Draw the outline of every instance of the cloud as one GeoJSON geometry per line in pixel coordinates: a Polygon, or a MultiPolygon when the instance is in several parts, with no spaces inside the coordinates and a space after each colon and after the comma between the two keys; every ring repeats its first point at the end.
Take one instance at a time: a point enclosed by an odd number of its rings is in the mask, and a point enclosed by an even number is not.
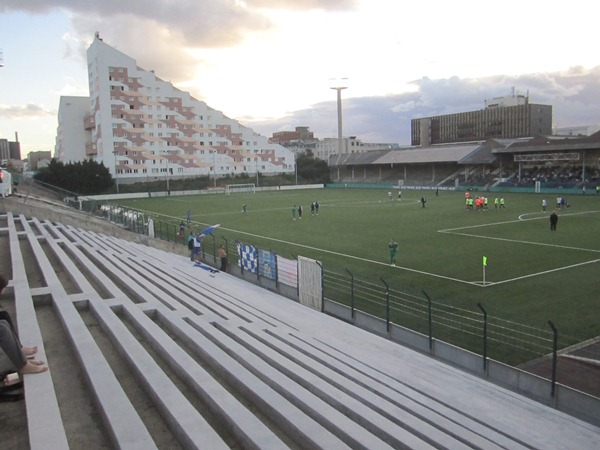
{"type": "MultiPolygon", "coordinates": [[[[415,91],[384,96],[354,97],[342,99],[343,136],[356,136],[364,142],[373,143],[395,143],[410,145],[411,119],[485,109],[485,100],[515,94],[528,96],[531,104],[553,105],[553,124],[558,127],[600,125],[600,66],[590,69],[575,67],[563,72],[525,74],[517,76],[505,76],[501,75],[478,78],[466,78],[452,77],[445,79],[424,78],[414,81],[415,91]]],[[[308,126],[318,138],[337,137],[337,102],[332,101],[315,104],[308,109],[292,112],[282,118],[263,120],[249,117],[238,119],[261,134],[268,136],[277,131],[293,130],[297,126],[308,126]]]]}
{"type": "Polygon", "coordinates": [[[328,11],[337,11],[350,10],[355,8],[358,2],[355,0],[277,0],[246,0],[246,4],[253,7],[275,9],[298,10],[311,10],[318,9],[328,11]]]}
{"type": "MultiPolygon", "coordinates": [[[[74,25],[83,25],[89,35],[96,30],[102,30],[113,38],[112,32],[123,27],[115,22],[126,22],[130,31],[134,29],[134,34],[140,34],[142,29],[148,29],[149,24],[153,25],[149,31],[160,29],[162,33],[168,30],[170,35],[177,38],[182,45],[189,47],[226,47],[239,43],[247,32],[269,31],[274,25],[262,9],[305,11],[317,9],[328,11],[336,11],[354,9],[357,0],[242,0],[234,1],[212,0],[179,0],[175,1],[155,0],[131,0],[127,1],[111,0],[98,1],[86,0],[47,0],[43,2],[28,0],[5,0],[0,8],[0,12],[19,11],[42,14],[58,9],[70,11],[74,25]],[[96,23],[97,27],[90,29],[89,23],[96,23]]],[[[129,36],[129,33],[117,37],[129,36]]]]}
{"type": "Polygon", "coordinates": [[[21,105],[4,105],[0,104],[0,117],[7,119],[28,119],[46,117],[56,117],[57,112],[46,109],[42,106],[33,104],[21,105]]]}
{"type": "Polygon", "coordinates": [[[250,36],[258,34],[265,35],[277,27],[268,14],[267,10],[292,11],[296,12],[316,10],[331,11],[350,10],[356,8],[357,0],[201,0],[179,0],[175,1],[155,0],[130,0],[126,1],[112,0],[95,1],[89,0],[46,0],[42,2],[31,0],[3,0],[0,9],[0,13],[21,11],[32,14],[45,14],[59,10],[67,11],[72,22],[74,32],[65,38],[65,57],[79,57],[85,62],[85,53],[96,31],[100,32],[101,37],[110,45],[129,55],[134,55],[140,66],[146,69],[152,69],[164,79],[176,83],[184,83],[193,78],[200,65],[208,63],[194,54],[194,50],[205,49],[230,48],[241,44],[250,36]]]}

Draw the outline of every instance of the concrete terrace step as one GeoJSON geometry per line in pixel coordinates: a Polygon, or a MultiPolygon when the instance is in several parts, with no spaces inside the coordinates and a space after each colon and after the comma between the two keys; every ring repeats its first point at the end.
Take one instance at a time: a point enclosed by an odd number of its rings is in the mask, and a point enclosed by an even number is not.
{"type": "Polygon", "coordinates": [[[595,448],[600,440],[600,429],[302,305],[225,273],[213,273],[194,266],[186,257],[87,230],[10,214],[0,217],[0,239],[7,239],[21,340],[50,343],[39,347],[42,358],[48,357],[50,372],[25,377],[30,448],[68,448],[74,431],[61,420],[64,412],[74,407],[63,393],[63,367],[53,364],[53,355],[65,351],[74,354],[77,372],[87,388],[87,396],[99,418],[97,427],[114,448],[303,448],[326,449],[356,448],[371,449],[396,448],[514,448],[595,448]],[[53,340],[43,338],[53,327],[61,330],[68,341],[63,349],[53,348],[53,340]],[[48,304],[57,320],[49,324],[41,310],[48,304]],[[164,424],[164,429],[150,426],[150,419],[164,424]],[[167,434],[174,444],[161,440],[167,434]]]}

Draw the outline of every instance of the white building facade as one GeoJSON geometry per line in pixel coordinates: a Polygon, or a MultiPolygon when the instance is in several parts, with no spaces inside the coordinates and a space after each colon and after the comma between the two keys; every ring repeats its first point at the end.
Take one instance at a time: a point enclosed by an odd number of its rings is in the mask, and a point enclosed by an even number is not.
{"type": "Polygon", "coordinates": [[[216,177],[257,174],[270,175],[295,172],[294,154],[281,145],[269,143],[268,139],[194,98],[189,94],[160,79],[152,72],[139,68],[135,60],[110,46],[96,36],[87,53],[90,96],[85,114],[77,120],[61,121],[68,103],[73,107],[73,102],[61,99],[56,148],[56,155],[59,160],[82,160],[87,158],[103,163],[117,180],[124,183],[159,178],[204,176],[216,177]],[[68,132],[70,127],[81,127],[84,133],[68,132]],[[79,158],[71,157],[76,147],[79,158]]]}
{"type": "MultiPolygon", "coordinates": [[[[344,137],[342,142],[343,154],[362,153],[386,149],[399,148],[399,144],[381,143],[364,143],[359,139],[354,136],[349,137],[344,137]]],[[[316,146],[313,151],[315,157],[329,162],[330,157],[339,154],[339,140],[336,138],[326,138],[316,142],[316,146]]]]}
{"type": "Polygon", "coordinates": [[[90,133],[84,129],[84,119],[89,113],[89,97],[61,96],[59,104],[58,117],[58,124],[55,151],[55,157],[60,161],[66,163],[80,161],[85,158],[85,144],[90,140],[90,133]]]}

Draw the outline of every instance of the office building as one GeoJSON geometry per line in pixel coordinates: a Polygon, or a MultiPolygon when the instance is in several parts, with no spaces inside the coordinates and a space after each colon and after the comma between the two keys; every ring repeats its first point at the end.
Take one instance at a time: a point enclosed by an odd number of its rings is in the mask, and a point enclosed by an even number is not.
{"type": "Polygon", "coordinates": [[[533,137],[552,134],[552,106],[529,103],[529,97],[519,95],[517,96],[496,98],[486,102],[486,108],[481,110],[415,119],[411,119],[411,145],[427,146],[437,144],[482,141],[489,139],[511,139],[533,137]]]}

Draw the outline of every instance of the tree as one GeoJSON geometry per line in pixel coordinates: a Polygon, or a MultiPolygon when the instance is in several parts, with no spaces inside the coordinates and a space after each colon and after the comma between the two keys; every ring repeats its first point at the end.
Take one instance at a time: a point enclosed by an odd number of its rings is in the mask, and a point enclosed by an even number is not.
{"type": "Polygon", "coordinates": [[[296,161],[297,166],[298,176],[304,181],[315,183],[328,183],[331,181],[329,168],[326,161],[314,157],[311,152],[308,152],[299,156],[296,161]]]}
{"type": "Polygon", "coordinates": [[[39,181],[82,195],[89,195],[105,193],[110,190],[114,185],[114,181],[108,169],[101,163],[90,160],[86,160],[79,162],[65,164],[53,158],[48,166],[40,170],[35,174],[34,178],[39,181]]]}

